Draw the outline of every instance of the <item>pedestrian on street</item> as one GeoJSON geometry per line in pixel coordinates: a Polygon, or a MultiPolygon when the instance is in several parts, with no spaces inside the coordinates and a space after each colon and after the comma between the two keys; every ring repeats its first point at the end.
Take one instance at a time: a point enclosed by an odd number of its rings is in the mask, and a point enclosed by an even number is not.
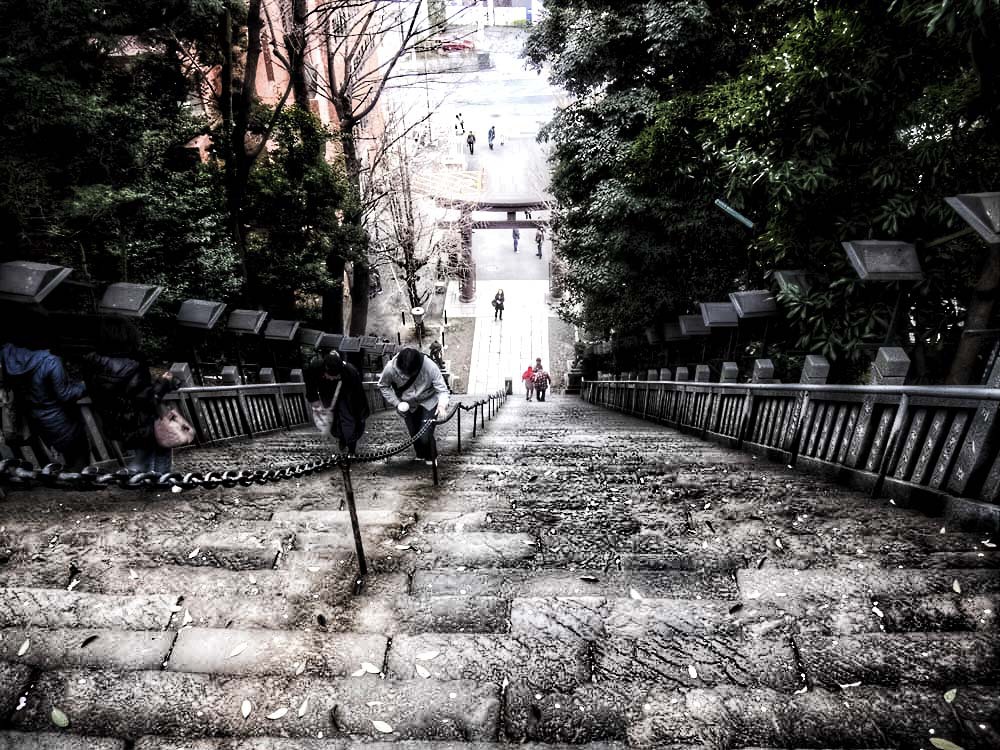
{"type": "Polygon", "coordinates": [[[546,392],[551,382],[551,378],[547,372],[543,369],[538,369],[534,371],[533,379],[533,383],[538,402],[544,402],[546,392]]]}
{"type": "Polygon", "coordinates": [[[505,296],[503,290],[499,289],[493,299],[492,303],[495,310],[495,321],[499,319],[502,323],[504,308],[505,296]]]}
{"type": "Polygon", "coordinates": [[[42,319],[25,321],[22,317],[16,327],[11,323],[7,341],[0,349],[0,369],[4,388],[13,391],[15,412],[26,421],[31,434],[37,436],[62,455],[64,469],[69,472],[79,472],[89,464],[90,449],[77,401],[85,395],[85,384],[69,379],[62,358],[49,352],[50,340],[46,324],[42,319]]]}
{"type": "Polygon", "coordinates": [[[157,442],[154,425],[160,415],[160,405],[166,395],[181,384],[168,372],[154,380],[142,351],[141,333],[132,321],[120,315],[109,315],[101,319],[99,339],[95,350],[83,356],[84,376],[88,393],[102,421],[105,434],[111,439],[119,441],[134,452],[126,467],[133,472],[154,472],[162,474],[172,471],[172,448],[164,447],[157,442]]]}
{"type": "Polygon", "coordinates": [[[467,137],[466,140],[469,149],[470,155],[474,155],[474,147],[476,140],[476,136],[470,132],[467,137]]]}
{"type": "Polygon", "coordinates": [[[488,132],[488,145],[490,150],[494,150],[494,142],[496,135],[496,131],[495,126],[491,126],[488,132]]]}
{"type": "Polygon", "coordinates": [[[465,132],[464,123],[461,113],[456,115],[455,131],[457,135],[461,135],[465,132]]]}
{"type": "Polygon", "coordinates": [[[512,231],[513,242],[514,252],[516,253],[518,252],[518,248],[520,236],[519,228],[514,227],[512,231]]]}
{"type": "Polygon", "coordinates": [[[530,364],[522,375],[522,381],[526,389],[526,400],[531,402],[534,390],[534,376],[535,370],[530,364]]]}
{"type": "Polygon", "coordinates": [[[540,258],[542,257],[542,245],[544,241],[545,233],[543,228],[539,226],[535,234],[535,240],[537,248],[537,257],[540,258]]]}
{"type": "Polygon", "coordinates": [[[370,414],[370,408],[359,371],[352,365],[344,362],[337,352],[331,352],[324,357],[316,357],[307,366],[304,373],[306,396],[312,408],[314,424],[321,433],[330,435],[338,440],[339,450],[355,456],[357,445],[365,430],[365,421],[370,414]]]}
{"type": "Polygon", "coordinates": [[[525,216],[526,220],[531,220],[532,218],[532,214],[531,210],[525,210],[525,216]]]}
{"type": "MultiPolygon", "coordinates": [[[[449,391],[439,368],[432,360],[416,349],[407,347],[386,364],[379,379],[379,389],[389,406],[394,406],[403,418],[411,438],[418,434],[426,421],[445,418],[448,409],[449,391]]],[[[433,425],[413,444],[417,460],[424,460],[428,465],[432,465],[437,456],[433,425]]]]}

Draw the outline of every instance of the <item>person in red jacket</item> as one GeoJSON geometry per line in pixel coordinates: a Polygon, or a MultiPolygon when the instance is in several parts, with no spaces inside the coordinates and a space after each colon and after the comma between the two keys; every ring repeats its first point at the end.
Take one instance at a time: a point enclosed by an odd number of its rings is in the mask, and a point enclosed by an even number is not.
{"type": "Polygon", "coordinates": [[[522,375],[522,380],[526,389],[526,400],[531,402],[534,390],[534,368],[530,363],[526,370],[522,375]]]}

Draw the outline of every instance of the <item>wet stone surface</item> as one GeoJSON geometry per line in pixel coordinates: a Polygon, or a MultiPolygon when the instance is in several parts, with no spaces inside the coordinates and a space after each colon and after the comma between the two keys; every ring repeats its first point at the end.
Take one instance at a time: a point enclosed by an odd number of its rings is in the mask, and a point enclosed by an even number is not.
{"type": "MultiPolygon", "coordinates": [[[[183,493],[16,491],[0,507],[0,750],[349,750],[495,750],[523,742],[525,748],[740,750],[747,748],[928,748],[934,736],[968,750],[1000,747],[997,644],[1000,558],[994,540],[785,467],[556,395],[543,413],[512,398],[473,440],[467,423],[458,455],[453,428],[441,431],[440,487],[434,488],[428,468],[403,456],[352,470],[370,576],[361,585],[339,472],[273,485],[183,493]],[[65,729],[53,724],[53,707],[70,719],[65,729]]],[[[304,430],[178,456],[179,468],[292,462],[330,447],[304,430]]],[[[398,417],[376,413],[367,427],[372,447],[388,445],[403,437],[398,417]]]]}

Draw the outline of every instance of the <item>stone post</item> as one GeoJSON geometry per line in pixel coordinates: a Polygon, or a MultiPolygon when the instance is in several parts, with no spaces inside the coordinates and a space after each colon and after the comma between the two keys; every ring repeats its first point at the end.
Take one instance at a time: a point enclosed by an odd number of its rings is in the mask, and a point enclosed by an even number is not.
{"type": "Polygon", "coordinates": [[[737,362],[723,362],[720,377],[720,383],[737,383],[739,372],[737,362]]]}
{"type": "Polygon", "coordinates": [[[697,382],[710,382],[711,373],[708,365],[696,365],[694,381],[697,382]]]}
{"type": "Polygon", "coordinates": [[[229,365],[222,368],[221,377],[222,384],[228,386],[239,385],[241,381],[238,370],[236,366],[229,365]]]}
{"type": "Polygon", "coordinates": [[[774,377],[774,367],[772,359],[755,359],[754,364],[753,373],[751,379],[751,383],[767,384],[776,383],[777,381],[774,377]]]}
{"type": "Polygon", "coordinates": [[[272,384],[276,382],[273,368],[261,368],[258,377],[258,382],[262,384],[272,384]]]}
{"type": "Polygon", "coordinates": [[[676,367],[675,380],[679,382],[686,382],[690,380],[690,372],[688,367],[684,366],[676,367]]]}
{"type": "Polygon", "coordinates": [[[299,368],[295,368],[290,371],[289,378],[288,382],[293,383],[304,383],[303,371],[299,368]]]}
{"type": "Polygon", "coordinates": [[[904,385],[911,361],[903,349],[899,347],[880,347],[871,370],[871,380],[873,385],[904,385]]]}
{"type": "Polygon", "coordinates": [[[646,375],[646,381],[659,381],[659,371],[656,369],[648,369],[646,375]]]}
{"type": "Polygon", "coordinates": [[[669,381],[673,380],[673,374],[671,370],[666,367],[662,367],[659,371],[659,381],[669,381]]]}
{"type": "Polygon", "coordinates": [[[829,362],[823,355],[807,355],[803,367],[800,379],[800,384],[812,384],[819,385],[826,384],[829,376],[830,366],[829,362]]]}
{"type": "Polygon", "coordinates": [[[192,387],[195,385],[191,370],[187,362],[178,362],[171,365],[169,372],[181,383],[181,387],[192,387]]]}

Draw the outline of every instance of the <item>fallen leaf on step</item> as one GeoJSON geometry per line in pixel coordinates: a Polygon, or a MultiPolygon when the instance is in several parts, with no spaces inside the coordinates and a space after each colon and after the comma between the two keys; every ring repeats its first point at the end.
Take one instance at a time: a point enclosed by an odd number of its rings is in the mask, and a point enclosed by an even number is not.
{"type": "Polygon", "coordinates": [[[436,650],[427,651],[421,652],[415,655],[415,659],[422,661],[432,660],[438,656],[440,652],[436,650]]]}
{"type": "Polygon", "coordinates": [[[273,720],[281,719],[288,711],[288,707],[282,707],[269,714],[267,714],[267,718],[273,720]]]}
{"type": "Polygon", "coordinates": [[[66,591],[72,591],[78,586],[80,582],[80,578],[74,578],[69,584],[66,591]]]}
{"type": "Polygon", "coordinates": [[[193,622],[193,618],[190,614],[189,610],[186,609],[184,615],[182,622],[182,627],[183,627],[193,622]]]}
{"type": "Polygon", "coordinates": [[[132,580],[138,580],[139,576],[139,574],[134,570],[130,568],[129,571],[129,575],[132,580]]]}
{"type": "Polygon", "coordinates": [[[195,548],[188,554],[188,558],[191,559],[197,557],[200,552],[200,548],[195,548]]]}
{"type": "Polygon", "coordinates": [[[387,723],[383,721],[377,720],[372,720],[372,724],[376,730],[382,733],[389,733],[393,732],[393,728],[387,723]]]}
{"type": "Polygon", "coordinates": [[[304,716],[308,710],[308,698],[303,700],[298,709],[297,714],[300,718],[304,716]]]}
{"type": "Polygon", "coordinates": [[[53,724],[61,728],[69,727],[70,721],[66,714],[58,708],[54,707],[51,712],[50,717],[53,724]]]}
{"type": "Polygon", "coordinates": [[[629,587],[629,594],[630,598],[636,600],[640,600],[644,599],[643,595],[633,587],[629,587]]]}
{"type": "Polygon", "coordinates": [[[247,647],[247,643],[244,642],[237,645],[229,654],[227,658],[232,658],[242,653],[247,647]]]}
{"type": "Polygon", "coordinates": [[[944,738],[932,737],[930,740],[931,745],[940,750],[963,750],[963,748],[944,738]]]}
{"type": "Polygon", "coordinates": [[[862,682],[860,680],[855,682],[842,684],[838,683],[841,689],[845,689],[857,687],[861,686],[862,682]]]}
{"type": "Polygon", "coordinates": [[[580,575],[580,580],[587,582],[597,582],[598,580],[597,576],[587,575],[580,575]]]}
{"type": "Polygon", "coordinates": [[[311,566],[306,569],[310,572],[317,572],[321,569],[317,566],[311,566]]]}
{"type": "Polygon", "coordinates": [[[85,638],[81,643],[79,648],[85,648],[91,643],[98,639],[98,635],[90,635],[85,638]]]}
{"type": "Polygon", "coordinates": [[[241,713],[244,719],[248,717],[252,710],[252,703],[247,699],[243,699],[241,706],[241,713]]]}
{"type": "Polygon", "coordinates": [[[962,591],[960,583],[955,579],[952,584],[952,589],[957,593],[962,593],[962,591]]]}
{"type": "Polygon", "coordinates": [[[697,679],[698,675],[697,671],[694,665],[688,665],[688,673],[692,679],[697,679]]]}
{"type": "Polygon", "coordinates": [[[408,550],[412,549],[411,545],[407,544],[397,544],[399,545],[395,545],[395,549],[403,551],[404,550],[408,550]]]}
{"type": "Polygon", "coordinates": [[[367,707],[371,708],[384,705],[384,702],[380,701],[371,701],[366,703],[367,707]]]}
{"type": "Polygon", "coordinates": [[[17,655],[20,657],[24,655],[28,650],[30,646],[30,639],[26,638],[19,648],[17,655]]]}
{"type": "Polygon", "coordinates": [[[957,695],[957,689],[950,689],[944,693],[944,699],[948,704],[952,703],[955,699],[957,695]]]}
{"type": "Polygon", "coordinates": [[[365,672],[372,674],[379,674],[381,670],[377,666],[370,662],[364,661],[366,662],[362,662],[361,667],[365,672]]]}
{"type": "Polygon", "coordinates": [[[416,671],[418,675],[423,678],[430,678],[431,674],[426,668],[421,665],[416,665],[416,671]]]}
{"type": "Polygon", "coordinates": [[[362,676],[367,673],[363,666],[351,674],[352,677],[358,677],[362,676]]]}
{"type": "Polygon", "coordinates": [[[300,675],[304,673],[306,666],[306,661],[304,660],[298,664],[295,670],[295,675],[300,675]]]}

